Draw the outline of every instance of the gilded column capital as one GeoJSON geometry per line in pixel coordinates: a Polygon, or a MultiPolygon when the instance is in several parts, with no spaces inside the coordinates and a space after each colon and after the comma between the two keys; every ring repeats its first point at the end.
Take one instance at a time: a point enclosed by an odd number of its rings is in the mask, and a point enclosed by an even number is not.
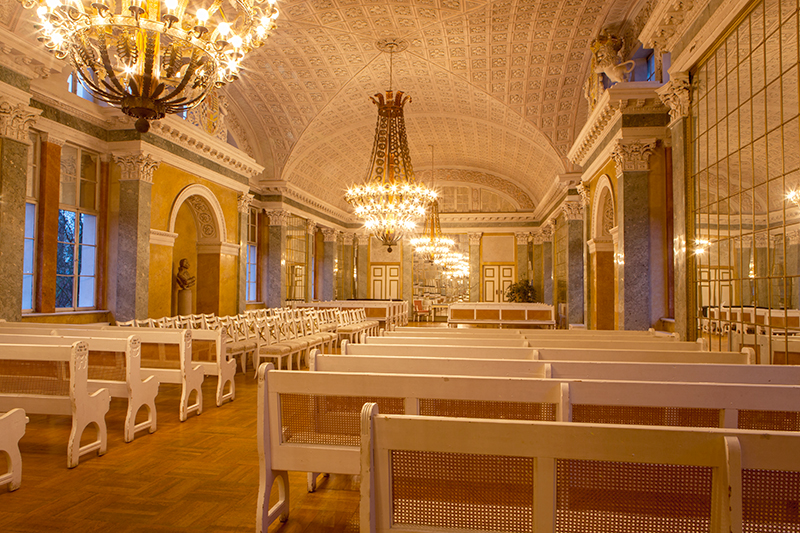
{"type": "Polygon", "coordinates": [[[476,246],[480,245],[482,234],[482,232],[470,232],[472,233],[468,233],[469,243],[470,246],[476,246]]]}
{"type": "Polygon", "coordinates": [[[35,124],[36,120],[42,111],[31,107],[22,103],[14,102],[0,95],[0,137],[12,139],[26,144],[30,144],[29,134],[31,126],[35,124]]]}
{"type": "Polygon", "coordinates": [[[691,94],[689,76],[687,72],[678,72],[671,75],[671,80],[655,91],[663,103],[669,107],[670,121],[672,123],[680,119],[688,117],[689,111],[691,94]]]}
{"type": "Polygon", "coordinates": [[[628,140],[618,139],[611,155],[616,164],[616,170],[618,175],[628,172],[646,172],[650,170],[650,157],[655,149],[657,144],[658,140],[653,138],[628,140]]]}
{"type": "Polygon", "coordinates": [[[266,214],[268,217],[270,226],[286,226],[288,221],[289,214],[287,211],[280,209],[276,209],[272,210],[267,210],[266,214]]]}
{"type": "Polygon", "coordinates": [[[116,154],[112,154],[114,161],[119,165],[121,170],[120,181],[142,181],[153,184],[153,174],[160,164],[160,160],[153,158],[150,154],[143,152],[138,153],[116,154]]]}
{"type": "Polygon", "coordinates": [[[243,193],[238,196],[237,201],[237,206],[239,213],[244,214],[249,214],[250,209],[252,202],[254,198],[254,195],[247,193],[243,193]]]}

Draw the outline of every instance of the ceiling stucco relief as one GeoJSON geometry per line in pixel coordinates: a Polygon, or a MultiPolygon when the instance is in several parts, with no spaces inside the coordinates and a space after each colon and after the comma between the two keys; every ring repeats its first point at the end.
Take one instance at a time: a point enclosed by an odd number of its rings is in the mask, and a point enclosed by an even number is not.
{"type": "MultiPolygon", "coordinates": [[[[516,185],[508,180],[498,176],[487,173],[462,169],[441,168],[437,165],[435,172],[435,178],[434,185],[469,184],[476,184],[489,187],[506,194],[515,201],[520,210],[533,210],[535,205],[530,196],[516,185]]],[[[426,183],[431,184],[431,170],[416,171],[417,179],[426,183]]]]}

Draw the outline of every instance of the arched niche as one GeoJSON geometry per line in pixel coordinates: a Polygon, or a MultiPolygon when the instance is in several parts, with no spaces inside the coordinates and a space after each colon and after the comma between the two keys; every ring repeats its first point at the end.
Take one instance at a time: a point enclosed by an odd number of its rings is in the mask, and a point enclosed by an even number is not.
{"type": "Polygon", "coordinates": [[[614,329],[615,325],[616,293],[616,282],[617,272],[614,261],[614,247],[613,236],[616,225],[616,213],[614,192],[608,175],[604,174],[598,179],[592,200],[590,239],[588,245],[591,268],[590,287],[590,320],[592,329],[614,329]]]}

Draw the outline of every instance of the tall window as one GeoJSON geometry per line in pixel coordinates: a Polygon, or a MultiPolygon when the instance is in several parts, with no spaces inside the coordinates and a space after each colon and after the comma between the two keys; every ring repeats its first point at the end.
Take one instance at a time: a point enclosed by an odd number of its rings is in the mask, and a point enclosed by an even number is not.
{"type": "Polygon", "coordinates": [[[32,311],[35,279],[36,222],[38,197],[40,147],[39,136],[36,132],[30,134],[31,145],[28,151],[28,157],[26,190],[23,265],[22,311],[32,311]]]}
{"type": "Polygon", "coordinates": [[[301,301],[305,300],[305,276],[306,254],[306,220],[291,214],[288,218],[287,224],[286,264],[287,272],[287,300],[296,300],[301,301]]]}
{"type": "Polygon", "coordinates": [[[60,193],[60,205],[58,223],[56,277],[56,309],[86,309],[95,307],[97,247],[97,208],[96,201],[99,170],[99,157],[78,147],[66,145],[62,148],[60,193]]]}
{"type": "Polygon", "coordinates": [[[249,210],[248,223],[247,252],[246,285],[246,301],[255,301],[257,298],[257,210],[252,208],[249,210]]]}

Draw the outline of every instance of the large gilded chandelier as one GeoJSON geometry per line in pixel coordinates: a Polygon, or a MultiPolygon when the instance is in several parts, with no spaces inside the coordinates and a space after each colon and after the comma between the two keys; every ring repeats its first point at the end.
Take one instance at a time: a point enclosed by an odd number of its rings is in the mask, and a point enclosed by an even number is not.
{"type": "Polygon", "coordinates": [[[203,5],[201,0],[22,0],[23,6],[35,10],[39,17],[39,39],[57,58],[69,60],[82,84],[97,98],[121,109],[123,113],[137,119],[136,130],[146,133],[151,121],[162,118],[168,113],[179,113],[198,105],[212,88],[237,80],[242,61],[248,52],[261,46],[274,28],[278,13],[274,0],[210,0],[210,5],[203,5]]]}
{"type": "MultiPolygon", "coordinates": [[[[447,238],[443,236],[440,224],[438,200],[434,199],[430,204],[430,208],[426,214],[422,236],[410,240],[410,244],[414,247],[414,251],[419,254],[428,261],[434,261],[436,258],[445,254],[451,250],[455,243],[452,239],[447,238]]],[[[431,187],[432,189],[435,176],[433,151],[433,147],[431,144],[431,187]]]]}
{"type": "Polygon", "coordinates": [[[392,39],[385,39],[378,42],[379,49],[390,53],[390,78],[389,89],[385,94],[379,93],[370,99],[378,106],[378,117],[371,158],[365,183],[349,188],[344,198],[353,206],[356,215],[365,220],[365,226],[390,252],[405,234],[416,227],[416,221],[424,216],[428,204],[436,198],[436,193],[423,185],[416,183],[408,146],[402,107],[411,99],[401,91],[393,92],[391,87],[392,69],[392,53],[407,48],[407,41],[392,39]]]}

